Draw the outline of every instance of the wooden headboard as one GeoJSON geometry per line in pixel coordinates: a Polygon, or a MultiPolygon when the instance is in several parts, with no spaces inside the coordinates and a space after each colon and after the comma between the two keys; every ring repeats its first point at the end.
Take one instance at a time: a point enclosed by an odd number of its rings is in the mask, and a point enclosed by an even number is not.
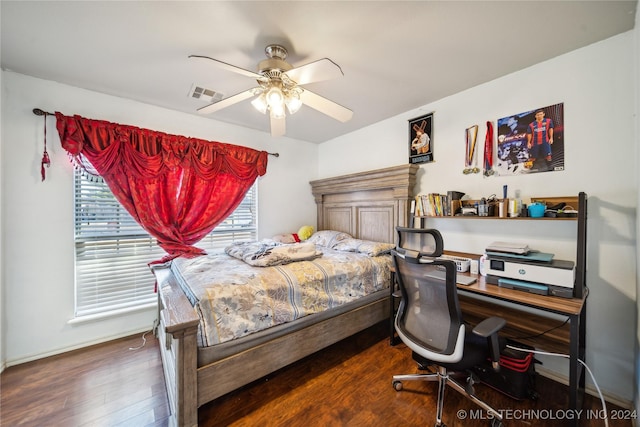
{"type": "Polygon", "coordinates": [[[418,165],[408,164],[399,166],[323,179],[310,182],[317,207],[317,230],[336,230],[346,232],[357,238],[376,241],[394,243],[396,239],[395,226],[409,226],[409,205],[416,180],[418,165]]]}

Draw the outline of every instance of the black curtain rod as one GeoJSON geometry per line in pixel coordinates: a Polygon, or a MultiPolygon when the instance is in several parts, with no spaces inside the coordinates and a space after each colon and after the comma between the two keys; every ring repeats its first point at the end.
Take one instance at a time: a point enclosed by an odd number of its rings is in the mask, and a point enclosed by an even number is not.
{"type": "MultiPolygon", "coordinates": [[[[35,115],[40,116],[50,115],[53,116],[54,114],[43,110],[38,108],[35,108],[32,110],[35,115]]],[[[267,154],[275,157],[279,157],[279,153],[269,153],[267,154]]]]}
{"type": "Polygon", "coordinates": [[[34,114],[39,116],[48,115],[53,115],[53,114],[42,110],[38,108],[35,108],[32,110],[34,114]]]}

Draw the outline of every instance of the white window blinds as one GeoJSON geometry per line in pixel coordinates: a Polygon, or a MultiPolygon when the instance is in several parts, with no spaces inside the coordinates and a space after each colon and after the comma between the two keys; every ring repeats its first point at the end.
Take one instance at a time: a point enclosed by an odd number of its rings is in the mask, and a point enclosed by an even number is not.
{"type": "MultiPolygon", "coordinates": [[[[80,171],[76,171],[74,180],[75,194],[75,274],[75,317],[80,317],[100,314],[123,309],[131,309],[153,303],[158,299],[154,291],[155,279],[147,264],[167,254],[156,244],[156,240],[146,233],[116,200],[103,180],[92,180],[80,171]]],[[[256,240],[257,236],[257,185],[254,184],[236,210],[197,245],[211,253],[219,251],[234,241],[256,240]]]]}

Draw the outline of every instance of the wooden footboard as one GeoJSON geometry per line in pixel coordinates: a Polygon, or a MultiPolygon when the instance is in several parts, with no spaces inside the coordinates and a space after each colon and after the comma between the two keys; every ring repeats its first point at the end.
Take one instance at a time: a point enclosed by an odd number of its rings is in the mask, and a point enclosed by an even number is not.
{"type": "Polygon", "coordinates": [[[159,340],[168,399],[170,404],[172,425],[181,426],[198,426],[197,381],[197,330],[199,319],[195,311],[175,280],[168,268],[155,268],[154,272],[158,284],[159,306],[159,325],[157,333],[159,340]]]}
{"type": "Polygon", "coordinates": [[[291,333],[221,360],[202,367],[198,369],[198,404],[202,405],[240,387],[288,365],[382,321],[389,318],[389,298],[382,299],[291,333]]]}

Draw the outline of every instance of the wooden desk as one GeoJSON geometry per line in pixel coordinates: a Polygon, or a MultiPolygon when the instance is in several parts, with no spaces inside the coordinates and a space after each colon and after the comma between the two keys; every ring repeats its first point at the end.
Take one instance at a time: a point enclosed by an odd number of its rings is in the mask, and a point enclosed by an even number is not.
{"type": "MultiPolygon", "coordinates": [[[[578,409],[582,407],[585,383],[585,370],[578,360],[585,361],[586,315],[586,301],[588,289],[583,298],[566,298],[539,295],[517,290],[509,289],[486,283],[485,277],[478,275],[478,281],[471,285],[458,285],[459,302],[466,322],[473,326],[487,317],[496,316],[504,318],[508,323],[501,331],[501,335],[532,346],[540,350],[569,355],[569,402],[568,409],[578,409]],[[559,316],[549,316],[548,312],[559,316]],[[527,311],[525,307],[532,309],[527,311]]],[[[396,307],[400,296],[394,281],[390,294],[391,317],[390,322],[390,345],[396,344],[394,321],[396,307]]],[[[446,252],[452,255],[469,257],[477,259],[477,255],[465,254],[457,252],[446,252]]]]}

